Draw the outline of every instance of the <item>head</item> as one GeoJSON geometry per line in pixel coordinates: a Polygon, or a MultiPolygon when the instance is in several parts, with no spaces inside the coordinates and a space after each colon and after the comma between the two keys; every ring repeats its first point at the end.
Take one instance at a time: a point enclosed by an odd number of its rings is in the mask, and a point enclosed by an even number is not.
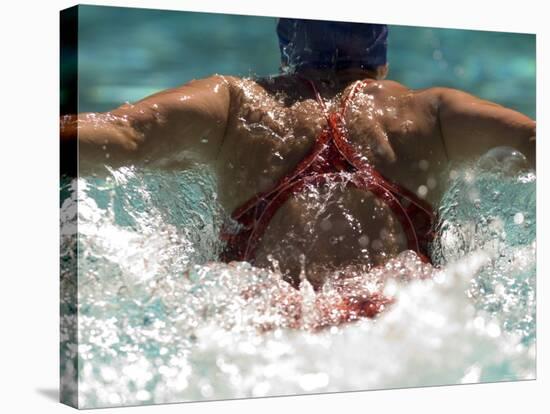
{"type": "Polygon", "coordinates": [[[288,72],[298,72],[309,69],[315,69],[330,70],[336,72],[351,69],[359,69],[369,72],[373,78],[384,78],[387,72],[387,40],[388,30],[387,25],[312,20],[280,18],[277,25],[282,64],[282,70],[288,72]]]}

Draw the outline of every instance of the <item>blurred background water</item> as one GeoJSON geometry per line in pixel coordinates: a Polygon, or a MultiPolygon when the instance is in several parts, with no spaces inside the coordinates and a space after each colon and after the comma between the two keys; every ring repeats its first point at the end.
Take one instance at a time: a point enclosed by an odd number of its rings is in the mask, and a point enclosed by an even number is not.
{"type": "MultiPolygon", "coordinates": [[[[247,264],[229,265],[216,261],[220,244],[218,233],[224,216],[216,202],[216,182],[211,172],[199,166],[188,171],[164,172],[128,167],[107,171],[106,176],[61,180],[62,289],[61,314],[66,322],[61,333],[62,378],[68,385],[78,375],[78,387],[64,389],[66,399],[77,397],[82,408],[242,397],[527,379],[535,379],[535,212],[535,175],[529,172],[486,169],[495,164],[489,154],[481,163],[454,169],[440,209],[439,233],[432,254],[440,269],[427,269],[408,255],[400,256],[381,278],[387,280],[386,293],[395,295],[398,301],[377,320],[363,320],[312,333],[303,319],[298,330],[289,328],[288,306],[272,298],[295,297],[303,314],[312,320],[318,316],[311,306],[311,291],[295,292],[272,271],[256,269],[247,264]],[[432,278],[420,281],[415,275],[428,273],[432,278]],[[404,284],[396,274],[414,279],[404,284]],[[78,280],[70,271],[78,265],[78,280]],[[71,237],[78,223],[78,239],[71,237]]],[[[103,111],[161,90],[215,73],[248,76],[262,76],[278,72],[279,54],[273,18],[81,6],[79,16],[79,111],[103,111]]],[[[390,78],[414,88],[437,86],[456,87],[535,116],[535,37],[530,35],[391,26],[389,42],[390,78]]],[[[66,90],[61,93],[62,113],[73,92],[66,90]]],[[[67,76],[72,68],[61,66],[67,76]]]]}
{"type": "MultiPolygon", "coordinates": [[[[105,111],[128,101],[132,102],[157,91],[180,85],[192,79],[205,77],[214,73],[242,76],[262,76],[278,73],[280,61],[278,42],[275,32],[276,18],[218,14],[107,7],[81,6],[79,14],[79,111],[105,111]]],[[[535,35],[525,34],[397,26],[390,26],[389,45],[390,78],[413,88],[437,86],[455,87],[518,110],[535,119],[535,35]]]]}

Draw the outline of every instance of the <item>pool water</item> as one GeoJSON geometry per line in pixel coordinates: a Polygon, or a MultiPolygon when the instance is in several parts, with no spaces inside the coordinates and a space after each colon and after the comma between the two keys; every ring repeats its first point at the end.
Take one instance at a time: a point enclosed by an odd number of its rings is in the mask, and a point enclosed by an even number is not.
{"type": "MultiPolygon", "coordinates": [[[[493,163],[494,152],[470,164],[450,166],[448,187],[439,210],[438,236],[431,249],[435,267],[421,263],[413,252],[404,252],[383,268],[361,274],[356,288],[379,291],[396,298],[376,319],[359,318],[352,323],[334,323],[317,304],[331,303],[337,291],[328,284],[319,299],[306,282],[299,293],[288,286],[274,269],[257,269],[246,263],[226,264],[216,260],[222,247],[217,234],[227,215],[216,202],[216,182],[209,168],[199,165],[187,171],[165,172],[129,167],[106,169],[105,176],[62,180],[61,218],[62,252],[62,317],[78,327],[78,348],[73,348],[69,322],[62,331],[62,355],[78,355],[78,367],[62,362],[61,372],[69,383],[77,368],[79,407],[84,408],[288,394],[394,388],[535,378],[535,246],[536,180],[534,173],[514,166],[514,155],[503,150],[506,163],[493,163]],[[78,280],[69,272],[78,261],[78,280]],[[78,304],[69,299],[78,287],[78,304]],[[79,238],[70,237],[78,224],[79,238]]],[[[273,33],[275,19],[237,16],[187,14],[86,6],[80,10],[80,111],[100,111],[212,72],[248,75],[276,73],[278,48],[273,33]],[[221,28],[209,37],[202,36],[205,26],[221,28]]],[[[390,38],[391,77],[413,87],[439,85],[460,87],[534,116],[534,36],[392,26],[390,38]]]]}
{"type": "MultiPolygon", "coordinates": [[[[78,220],[78,272],[79,397],[81,406],[88,407],[317,392],[525,379],[535,377],[535,176],[528,172],[511,177],[467,169],[457,171],[441,209],[441,235],[433,254],[441,269],[420,263],[412,252],[404,252],[385,273],[383,291],[397,300],[377,318],[313,329],[321,317],[313,305],[312,290],[307,286],[300,292],[293,291],[273,269],[261,270],[244,263],[228,265],[215,260],[221,246],[217,236],[224,216],[214,203],[215,181],[206,168],[177,173],[163,173],[126,168],[112,171],[108,178],[79,178],[77,190],[63,204],[62,210],[69,218],[78,199],[79,211],[63,224],[70,227],[78,220]],[[287,297],[294,297],[290,304],[299,307],[300,319],[297,326],[287,297]]],[[[61,280],[68,291],[73,280],[68,273],[61,280]]]]}
{"type": "MultiPolygon", "coordinates": [[[[275,33],[276,18],[219,14],[162,11],[108,7],[80,6],[78,50],[79,112],[108,110],[127,101],[135,101],[160,90],[181,85],[194,78],[202,78],[215,73],[240,76],[264,76],[278,72],[280,63],[279,45],[275,33]]],[[[535,35],[401,26],[390,26],[388,41],[389,78],[415,89],[436,86],[455,87],[520,111],[535,119],[535,89],[536,50],[535,35]]]]}

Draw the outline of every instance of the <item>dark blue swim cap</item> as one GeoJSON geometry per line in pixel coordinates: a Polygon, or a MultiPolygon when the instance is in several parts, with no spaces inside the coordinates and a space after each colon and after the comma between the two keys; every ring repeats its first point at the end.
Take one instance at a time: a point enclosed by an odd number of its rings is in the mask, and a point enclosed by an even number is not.
{"type": "Polygon", "coordinates": [[[356,67],[367,69],[374,69],[379,66],[387,63],[387,43],[388,29],[386,25],[378,24],[355,23],[281,18],[278,22],[277,27],[282,63],[291,69],[314,68],[331,68],[335,70],[356,67]]]}

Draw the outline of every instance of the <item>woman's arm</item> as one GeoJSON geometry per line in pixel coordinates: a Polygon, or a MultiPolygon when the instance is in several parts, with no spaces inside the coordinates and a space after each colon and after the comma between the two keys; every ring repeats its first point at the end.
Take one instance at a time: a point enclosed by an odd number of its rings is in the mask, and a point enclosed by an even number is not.
{"type": "Polygon", "coordinates": [[[129,164],[147,164],[159,167],[176,168],[183,165],[191,159],[206,161],[215,159],[224,137],[231,99],[229,79],[222,76],[214,76],[209,78],[193,81],[182,86],[152,95],[133,104],[126,104],[111,111],[100,113],[85,113],[61,117],[61,157],[75,156],[73,151],[63,149],[74,147],[76,141],[78,148],[79,172],[93,171],[95,166],[106,164],[114,166],[129,164]]]}
{"type": "Polygon", "coordinates": [[[488,101],[483,100],[461,91],[447,88],[434,88],[430,91],[437,96],[439,124],[443,140],[450,158],[456,160],[460,160],[470,158],[474,155],[481,155],[493,147],[502,146],[512,147],[523,153],[527,158],[531,166],[535,167],[536,163],[535,148],[536,122],[523,114],[488,101]]]}

